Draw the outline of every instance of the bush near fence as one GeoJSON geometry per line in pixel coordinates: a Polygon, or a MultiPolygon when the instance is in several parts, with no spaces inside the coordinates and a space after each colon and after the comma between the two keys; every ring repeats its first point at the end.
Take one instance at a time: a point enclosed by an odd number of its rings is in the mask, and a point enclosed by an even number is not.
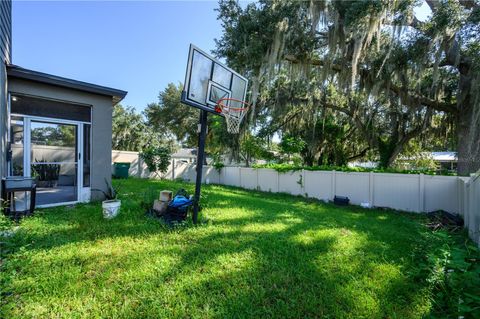
{"type": "Polygon", "coordinates": [[[316,171],[328,171],[351,172],[366,172],[387,173],[410,174],[440,175],[441,176],[456,176],[456,173],[448,170],[442,169],[433,170],[431,169],[409,169],[387,168],[370,168],[360,167],[338,166],[327,165],[315,166],[299,166],[291,164],[286,164],[270,163],[268,164],[255,164],[251,166],[254,168],[269,168],[274,169],[279,172],[297,171],[301,170],[316,171]]]}

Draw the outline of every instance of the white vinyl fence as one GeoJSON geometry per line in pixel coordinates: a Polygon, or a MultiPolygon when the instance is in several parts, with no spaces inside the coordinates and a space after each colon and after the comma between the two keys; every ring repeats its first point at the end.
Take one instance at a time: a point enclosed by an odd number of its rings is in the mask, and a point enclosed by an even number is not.
{"type": "Polygon", "coordinates": [[[449,212],[460,213],[460,204],[458,177],[438,176],[378,173],[367,173],[324,171],[312,171],[304,170],[280,173],[272,169],[261,169],[230,167],[225,167],[221,171],[218,178],[221,184],[241,187],[247,189],[255,189],[270,192],[280,192],[320,199],[326,201],[332,201],[335,196],[347,196],[352,204],[359,205],[363,203],[376,207],[386,207],[405,211],[418,212],[429,212],[442,209],[449,212]]]}
{"type": "MultiPolygon", "coordinates": [[[[269,192],[281,192],[313,198],[326,201],[332,201],[335,195],[349,197],[351,203],[355,205],[366,203],[373,207],[385,207],[405,211],[422,213],[441,210],[462,215],[465,220],[465,226],[469,231],[470,237],[480,244],[480,173],[469,178],[452,176],[435,176],[415,174],[367,173],[326,171],[313,171],[303,170],[280,173],[272,169],[259,169],[240,167],[225,167],[218,171],[210,166],[203,166],[203,182],[208,183],[235,186],[247,189],[259,190],[269,192]]],[[[170,179],[180,179],[193,182],[196,176],[195,164],[185,163],[178,159],[173,159],[168,171],[161,176],[150,173],[136,152],[112,151],[112,162],[131,162],[130,175],[145,178],[153,178],[160,177],[170,179]]]]}
{"type": "Polygon", "coordinates": [[[459,183],[461,191],[462,201],[461,200],[462,205],[461,210],[465,223],[465,226],[468,231],[469,235],[474,241],[480,245],[480,171],[468,179],[459,179],[459,183]]]}
{"type": "Polygon", "coordinates": [[[161,178],[174,179],[177,177],[181,177],[184,173],[184,169],[187,167],[179,167],[179,173],[175,172],[175,167],[182,163],[181,160],[172,159],[168,171],[164,174],[156,173],[152,173],[148,170],[147,166],[144,161],[140,157],[138,152],[112,150],[112,175],[114,172],[114,164],[119,162],[124,163],[130,163],[129,176],[137,177],[142,178],[161,178]]]}

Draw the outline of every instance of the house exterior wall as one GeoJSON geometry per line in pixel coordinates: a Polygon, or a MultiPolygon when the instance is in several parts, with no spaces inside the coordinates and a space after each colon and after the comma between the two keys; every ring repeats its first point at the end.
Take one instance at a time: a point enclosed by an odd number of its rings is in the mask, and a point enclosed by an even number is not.
{"type": "Polygon", "coordinates": [[[6,66],[4,63],[0,63],[0,177],[6,176],[6,154],[7,144],[8,122],[8,102],[7,81],[6,66]]]}
{"type": "Polygon", "coordinates": [[[7,143],[8,114],[7,105],[8,107],[7,100],[8,95],[7,92],[7,83],[6,64],[11,62],[12,25],[11,20],[11,12],[12,4],[10,0],[0,1],[0,61],[1,59],[0,68],[0,177],[5,176],[6,168],[6,156],[5,152],[7,143]]]}
{"type": "MultiPolygon", "coordinates": [[[[73,103],[88,105],[92,106],[91,141],[91,146],[92,150],[91,159],[91,189],[97,189],[106,190],[106,185],[105,180],[111,183],[111,169],[112,155],[111,151],[112,135],[112,113],[113,109],[112,102],[112,97],[88,93],[76,90],[59,87],[26,80],[14,78],[9,78],[9,84],[8,89],[11,94],[23,94],[42,98],[53,99],[73,103]]],[[[100,192],[92,192],[92,199],[101,199],[102,195],[100,192]]]]}
{"type": "Polygon", "coordinates": [[[11,58],[12,28],[12,23],[11,14],[12,4],[10,0],[5,1],[1,1],[0,4],[0,49],[1,53],[2,61],[6,61],[7,63],[11,63],[11,58]]]}

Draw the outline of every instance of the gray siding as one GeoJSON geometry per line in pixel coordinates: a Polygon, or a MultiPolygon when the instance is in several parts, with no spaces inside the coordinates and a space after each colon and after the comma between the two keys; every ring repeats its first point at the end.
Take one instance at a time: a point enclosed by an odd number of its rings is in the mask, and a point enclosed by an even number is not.
{"type": "Polygon", "coordinates": [[[0,63],[0,178],[6,176],[7,171],[6,156],[7,141],[8,125],[8,121],[7,96],[8,98],[7,89],[7,77],[6,68],[4,63],[0,63]]]}
{"type": "Polygon", "coordinates": [[[12,48],[11,50],[12,36],[12,4],[11,0],[0,0],[0,76],[0,177],[6,176],[6,163],[5,152],[7,144],[7,131],[8,123],[7,96],[8,98],[7,89],[7,84],[6,63],[11,63],[11,56],[12,48]]]}
{"type": "Polygon", "coordinates": [[[10,0],[5,1],[1,0],[0,3],[0,52],[2,60],[8,63],[12,62],[11,61],[11,57],[12,29],[12,4],[10,0]]]}

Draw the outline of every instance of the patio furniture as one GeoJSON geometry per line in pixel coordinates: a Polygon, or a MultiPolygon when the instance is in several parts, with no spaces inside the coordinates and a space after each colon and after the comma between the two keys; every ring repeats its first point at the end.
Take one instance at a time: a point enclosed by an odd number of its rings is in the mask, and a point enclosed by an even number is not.
{"type": "Polygon", "coordinates": [[[4,214],[17,221],[23,217],[26,216],[32,215],[34,212],[36,196],[36,186],[34,178],[18,177],[7,177],[2,179],[2,206],[4,214]]]}

